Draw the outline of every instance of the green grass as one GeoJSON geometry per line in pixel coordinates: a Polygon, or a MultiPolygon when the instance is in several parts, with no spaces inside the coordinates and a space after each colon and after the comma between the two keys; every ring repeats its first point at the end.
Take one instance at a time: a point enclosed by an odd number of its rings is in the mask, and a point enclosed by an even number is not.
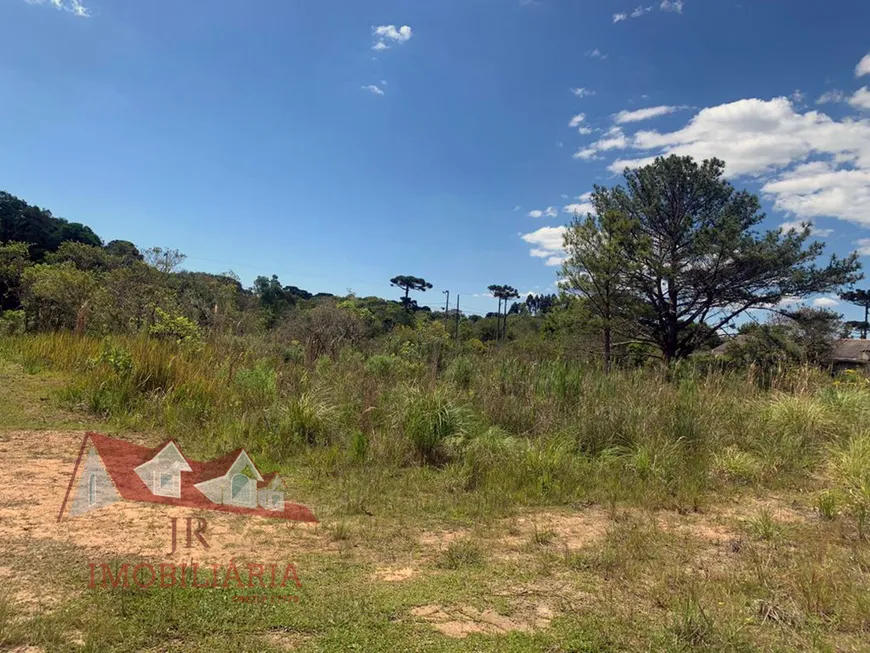
{"type": "Polygon", "coordinates": [[[297,604],[234,603],[225,591],[83,591],[86,551],[45,541],[9,541],[2,565],[50,583],[55,602],[35,605],[17,600],[14,592],[0,596],[0,649],[27,645],[62,651],[279,651],[377,651],[862,650],[870,629],[870,545],[868,541],[870,391],[860,379],[840,384],[810,369],[784,370],[758,386],[747,373],[708,373],[681,366],[670,377],[654,369],[621,370],[610,376],[562,361],[540,361],[509,345],[492,351],[447,352],[438,361],[415,343],[385,342],[382,351],[349,351],[307,365],[280,345],[257,341],[215,341],[195,350],[141,338],[95,339],[60,333],[0,339],[0,429],[93,429],[177,437],[188,456],[204,458],[243,445],[262,468],[282,470],[294,498],[313,507],[323,523],[315,545],[293,555],[303,583],[297,604]],[[413,610],[434,604],[450,614],[490,610],[519,624],[534,624],[542,605],[552,614],[547,623],[510,632],[449,638],[413,610]],[[599,521],[579,544],[560,527],[575,515],[599,521]],[[414,572],[398,581],[384,581],[377,570],[410,567],[414,572]],[[768,505],[790,511],[788,521],[768,505]]]}

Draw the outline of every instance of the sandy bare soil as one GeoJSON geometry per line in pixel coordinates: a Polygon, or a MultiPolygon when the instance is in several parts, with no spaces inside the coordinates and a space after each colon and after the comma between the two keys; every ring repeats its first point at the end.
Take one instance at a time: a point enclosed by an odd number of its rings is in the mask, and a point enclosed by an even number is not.
{"type": "Polygon", "coordinates": [[[214,511],[198,511],[189,508],[123,501],[74,517],[58,518],[84,433],[50,431],[42,432],[19,431],[0,433],[0,499],[0,539],[52,540],[71,544],[92,552],[97,563],[115,556],[133,555],[170,561],[225,562],[234,557],[267,562],[282,562],[295,551],[312,547],[321,539],[318,525],[233,515],[214,511]],[[208,520],[205,538],[210,548],[199,547],[185,548],[185,517],[200,516],[208,520]],[[178,518],[178,551],[171,557],[171,517],[178,518]]]}

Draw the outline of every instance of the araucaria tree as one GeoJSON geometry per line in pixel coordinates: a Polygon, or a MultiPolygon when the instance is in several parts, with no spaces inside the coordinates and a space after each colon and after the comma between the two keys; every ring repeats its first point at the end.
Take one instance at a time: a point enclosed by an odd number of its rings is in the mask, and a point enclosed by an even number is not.
{"type": "MultiPolygon", "coordinates": [[[[842,259],[833,254],[826,266],[816,264],[825,246],[819,242],[808,243],[809,229],[759,233],[756,229],[764,218],[757,195],[737,190],[723,178],[725,163],[713,158],[698,165],[692,158],[672,155],[640,168],[624,171],[625,185],[612,188],[595,187],[591,200],[597,215],[625,221],[614,254],[622,258],[623,277],[617,277],[619,289],[629,301],[621,316],[631,321],[635,339],[657,346],[666,362],[691,354],[708,336],[747,311],[775,305],[785,297],[831,292],[862,277],[856,253],[842,259]]],[[[583,293],[584,284],[600,285],[614,270],[597,258],[574,257],[569,286],[583,293]]],[[[607,221],[595,220],[588,228],[605,242],[613,235],[601,230],[607,221]]],[[[574,253],[569,242],[569,262],[574,253]]]]}
{"type": "Polygon", "coordinates": [[[404,296],[400,299],[406,310],[410,310],[415,306],[415,302],[409,298],[409,293],[411,290],[424,292],[434,286],[423,278],[407,275],[400,275],[390,279],[390,284],[404,290],[404,296]]]}
{"type": "Polygon", "coordinates": [[[870,312],[870,290],[860,289],[856,289],[841,293],[840,298],[845,301],[863,308],[864,310],[864,318],[862,322],[852,321],[847,323],[850,328],[860,330],[862,339],[866,339],[870,325],[868,322],[868,312],[870,312]]]}
{"type": "Polygon", "coordinates": [[[509,300],[520,297],[518,291],[510,285],[498,285],[494,284],[487,287],[493,297],[499,300],[497,312],[496,333],[496,339],[502,337],[506,331],[506,326],[509,300]],[[502,304],[505,308],[502,314],[502,304]]]}

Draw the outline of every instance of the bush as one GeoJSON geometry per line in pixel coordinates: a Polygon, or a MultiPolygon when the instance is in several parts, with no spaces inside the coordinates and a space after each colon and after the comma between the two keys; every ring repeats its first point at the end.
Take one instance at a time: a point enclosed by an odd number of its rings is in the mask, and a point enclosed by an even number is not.
{"type": "Polygon", "coordinates": [[[474,365],[470,359],[466,357],[459,357],[454,359],[448,368],[446,375],[448,379],[459,387],[464,390],[470,389],[474,375],[474,365]]]}
{"type": "Polygon", "coordinates": [[[23,310],[7,310],[0,313],[0,336],[11,336],[24,334],[25,329],[25,314],[23,310]]]}
{"type": "Polygon", "coordinates": [[[414,387],[406,387],[404,394],[400,399],[396,420],[396,426],[411,443],[417,456],[422,464],[432,464],[438,462],[444,452],[443,445],[449,441],[461,439],[467,432],[470,421],[468,411],[460,406],[440,388],[433,391],[424,391],[414,387]]]}
{"type": "Polygon", "coordinates": [[[845,508],[854,519],[857,525],[859,538],[864,538],[870,515],[870,433],[865,432],[852,438],[844,444],[836,448],[832,452],[829,468],[838,492],[842,497],[845,508]]]}
{"type": "Polygon", "coordinates": [[[177,344],[196,345],[201,344],[202,336],[199,327],[191,320],[183,316],[171,314],[157,307],[155,311],[156,322],[149,327],[149,334],[154,337],[174,340],[177,344]]]}
{"type": "Polygon", "coordinates": [[[480,566],[483,562],[483,553],[479,546],[473,542],[468,540],[457,540],[450,543],[442,555],[438,565],[443,568],[453,570],[471,567],[480,566]]]}

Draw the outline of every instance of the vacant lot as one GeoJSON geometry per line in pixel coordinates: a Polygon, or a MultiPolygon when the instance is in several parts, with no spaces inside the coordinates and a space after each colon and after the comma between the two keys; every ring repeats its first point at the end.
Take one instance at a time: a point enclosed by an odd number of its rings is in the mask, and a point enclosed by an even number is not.
{"type": "MultiPolygon", "coordinates": [[[[690,493],[686,477],[671,491],[661,487],[666,446],[617,452],[588,456],[582,470],[539,461],[546,451],[525,450],[511,477],[525,473],[539,484],[520,490],[507,484],[500,498],[492,470],[478,450],[474,474],[450,461],[389,463],[374,436],[367,455],[348,463],[340,452],[351,442],[313,445],[280,459],[278,467],[290,482],[289,498],[312,507],[321,523],[309,525],[207,512],[209,549],[185,549],[184,560],[201,564],[293,563],[302,588],[89,588],[89,563],[116,565],[178,561],[169,555],[169,518],[194,514],[186,509],[122,502],[73,519],[56,520],[85,429],[93,429],[152,446],[175,430],[160,428],[143,403],[125,419],[81,407],[81,381],[60,366],[39,363],[9,349],[0,364],[0,460],[0,532],[5,548],[1,561],[0,646],[11,650],[405,651],[809,650],[866,651],[870,624],[870,547],[863,536],[857,492],[831,465],[851,451],[852,472],[861,478],[859,433],[869,425],[864,387],[832,389],[835,399],[809,388],[757,399],[773,411],[773,423],[820,440],[812,450],[779,436],[780,458],[731,443],[703,455],[706,483],[690,493]],[[240,602],[237,596],[264,595],[263,602],[240,602]],[[848,438],[835,433],[848,415],[848,438]],[[802,411],[798,420],[775,412],[802,411]]],[[[754,436],[771,438],[772,428],[733,420],[733,431],[771,428],[754,436]]],[[[188,435],[185,446],[211,451],[203,441],[188,435]]],[[[253,447],[256,461],[266,470],[272,460],[253,447]]],[[[720,411],[707,418],[721,427],[727,417],[720,411]]],[[[692,426],[670,424],[686,433],[692,426]]]]}

